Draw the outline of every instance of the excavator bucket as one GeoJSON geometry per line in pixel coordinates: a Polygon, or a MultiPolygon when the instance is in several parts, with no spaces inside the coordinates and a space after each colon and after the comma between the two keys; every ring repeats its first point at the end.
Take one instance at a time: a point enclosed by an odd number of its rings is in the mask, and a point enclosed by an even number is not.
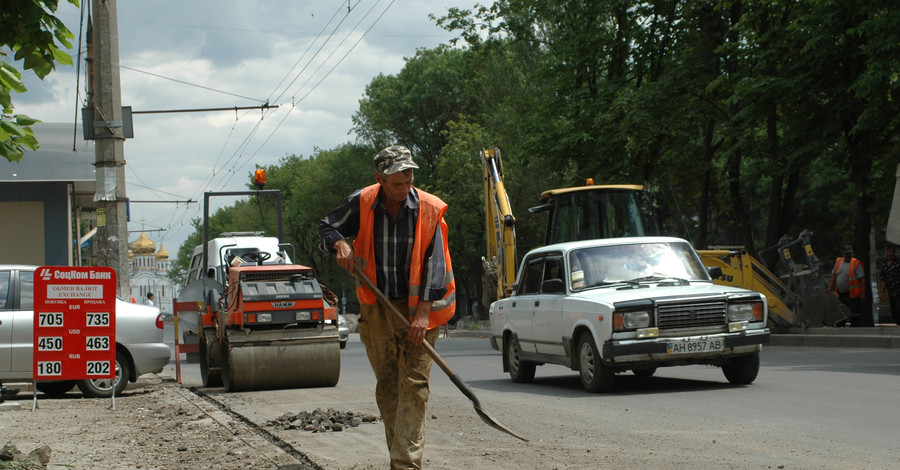
{"type": "Polygon", "coordinates": [[[834,326],[838,322],[851,316],[850,310],[826,289],[827,282],[809,243],[810,232],[804,231],[798,239],[785,241],[770,249],[777,249],[781,260],[790,272],[781,278],[771,271],[766,266],[743,249],[725,249],[697,250],[705,266],[719,266],[722,270],[722,275],[713,281],[718,284],[736,286],[759,292],[767,296],[769,327],[774,328],[834,326]],[[795,263],[791,248],[801,247],[807,262],[802,265],[795,263]]]}

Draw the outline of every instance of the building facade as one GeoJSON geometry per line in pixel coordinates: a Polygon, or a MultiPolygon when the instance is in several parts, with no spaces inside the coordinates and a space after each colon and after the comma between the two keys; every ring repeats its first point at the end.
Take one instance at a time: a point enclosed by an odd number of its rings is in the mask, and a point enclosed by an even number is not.
{"type": "Polygon", "coordinates": [[[162,243],[157,251],[155,243],[142,231],[137,240],[130,245],[129,260],[132,296],[137,303],[143,303],[147,298],[148,293],[154,293],[154,304],[163,312],[172,314],[172,302],[176,295],[172,281],[167,276],[170,263],[168,254],[162,243]]]}

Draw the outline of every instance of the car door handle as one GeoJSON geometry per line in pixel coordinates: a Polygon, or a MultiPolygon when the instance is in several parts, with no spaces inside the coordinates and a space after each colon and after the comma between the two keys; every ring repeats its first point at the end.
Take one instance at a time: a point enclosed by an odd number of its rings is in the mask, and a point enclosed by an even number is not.
{"type": "Polygon", "coordinates": [[[540,303],[540,301],[538,300],[534,302],[534,307],[539,307],[540,303]]]}

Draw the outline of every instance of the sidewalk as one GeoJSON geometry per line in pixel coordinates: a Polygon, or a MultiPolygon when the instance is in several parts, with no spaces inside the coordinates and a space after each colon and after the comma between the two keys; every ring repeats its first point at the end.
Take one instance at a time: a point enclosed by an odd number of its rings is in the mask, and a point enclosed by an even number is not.
{"type": "Polygon", "coordinates": [[[900,327],[892,325],[863,328],[783,328],[773,329],[769,345],[774,346],[807,347],[869,348],[900,349],[900,327]]]}

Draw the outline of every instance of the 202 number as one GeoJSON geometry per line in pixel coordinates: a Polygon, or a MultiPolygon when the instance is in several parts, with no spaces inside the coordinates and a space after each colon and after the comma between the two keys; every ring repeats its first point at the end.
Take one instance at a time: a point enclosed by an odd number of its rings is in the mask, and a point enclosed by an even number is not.
{"type": "Polygon", "coordinates": [[[89,361],[86,363],[87,367],[87,375],[110,375],[110,362],[106,361],[89,361]]]}

